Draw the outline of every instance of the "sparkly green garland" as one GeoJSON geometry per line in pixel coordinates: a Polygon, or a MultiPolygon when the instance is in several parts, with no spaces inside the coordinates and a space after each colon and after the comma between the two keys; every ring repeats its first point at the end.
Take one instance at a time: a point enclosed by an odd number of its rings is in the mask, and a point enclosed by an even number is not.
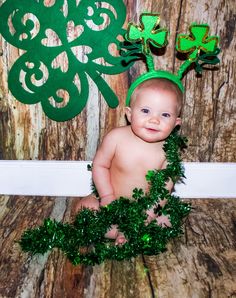
{"type": "Polygon", "coordinates": [[[23,250],[35,254],[39,253],[43,254],[56,247],[62,250],[74,265],[83,263],[89,265],[99,264],[107,259],[119,260],[128,259],[136,256],[140,254],[151,255],[155,255],[165,250],[167,242],[172,238],[178,236],[182,233],[182,221],[184,217],[188,215],[191,209],[191,205],[180,201],[179,197],[169,194],[165,187],[165,183],[170,179],[174,182],[184,176],[182,167],[180,162],[179,151],[186,145],[186,139],[178,134],[175,129],[165,142],[164,147],[168,163],[167,169],[150,171],[146,174],[146,178],[150,185],[150,190],[148,194],[144,194],[143,189],[134,189],[133,194],[134,201],[122,197],[105,207],[101,207],[99,211],[95,211],[88,209],[84,209],[76,216],[75,220],[72,224],[59,222],[49,219],[45,219],[43,225],[33,229],[26,230],[19,242],[23,250]],[[151,208],[155,203],[157,207],[155,211],[158,215],[169,215],[172,227],[162,227],[158,225],[155,220],[146,225],[145,222],[147,216],[145,211],[151,208]],[[121,246],[113,244],[115,242],[103,237],[108,229],[116,223],[129,241],[121,246]],[[167,204],[163,207],[157,205],[159,201],[167,198],[167,204]]]}

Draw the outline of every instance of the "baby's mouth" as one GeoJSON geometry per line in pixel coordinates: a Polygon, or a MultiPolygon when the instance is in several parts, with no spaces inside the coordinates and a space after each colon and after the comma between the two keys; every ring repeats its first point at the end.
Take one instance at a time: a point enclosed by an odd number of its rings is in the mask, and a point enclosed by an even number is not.
{"type": "Polygon", "coordinates": [[[145,129],[151,132],[158,132],[158,129],[154,128],[147,128],[145,129]]]}

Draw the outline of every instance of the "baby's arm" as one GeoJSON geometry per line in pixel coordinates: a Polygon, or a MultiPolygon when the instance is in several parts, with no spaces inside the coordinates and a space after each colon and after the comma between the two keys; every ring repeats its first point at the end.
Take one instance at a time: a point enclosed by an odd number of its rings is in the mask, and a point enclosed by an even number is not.
{"type": "MultiPolygon", "coordinates": [[[[114,129],[104,137],[103,141],[96,154],[93,163],[92,174],[94,182],[100,198],[100,206],[105,206],[109,204],[116,199],[113,188],[111,182],[110,169],[112,161],[115,156],[116,149],[116,145],[119,141],[120,133],[118,129],[114,129]]],[[[111,239],[116,239],[115,244],[119,245],[124,243],[127,241],[123,233],[119,232],[117,225],[112,225],[111,229],[107,231],[105,237],[111,239]]]]}
{"type": "Polygon", "coordinates": [[[101,206],[104,206],[110,203],[116,199],[113,188],[111,183],[110,170],[111,164],[115,154],[117,140],[116,135],[113,130],[105,136],[97,152],[93,161],[92,177],[101,200],[100,203],[101,206]]]}

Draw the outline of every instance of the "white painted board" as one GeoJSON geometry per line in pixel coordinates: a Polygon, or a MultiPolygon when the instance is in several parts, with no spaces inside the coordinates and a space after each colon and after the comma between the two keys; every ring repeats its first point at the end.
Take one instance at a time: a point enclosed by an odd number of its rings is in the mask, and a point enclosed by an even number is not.
{"type": "MultiPolygon", "coordinates": [[[[4,160],[0,160],[0,194],[5,195],[57,196],[83,196],[88,195],[91,191],[91,172],[87,170],[87,165],[92,163],[89,161],[34,161],[16,160],[12,161],[4,160]]],[[[236,163],[203,163],[195,162],[189,163],[184,163],[186,180],[184,184],[176,184],[175,189],[175,193],[182,198],[236,198],[236,185],[235,181],[236,173],[236,163]]]]}

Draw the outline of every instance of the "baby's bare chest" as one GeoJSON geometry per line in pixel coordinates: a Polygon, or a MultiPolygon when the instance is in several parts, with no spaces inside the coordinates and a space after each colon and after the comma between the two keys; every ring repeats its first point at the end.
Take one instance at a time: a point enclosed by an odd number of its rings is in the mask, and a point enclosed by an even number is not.
{"type": "Polygon", "coordinates": [[[120,171],[125,172],[141,173],[145,173],[149,170],[156,169],[160,169],[162,166],[166,158],[165,153],[161,147],[156,146],[152,145],[144,147],[140,146],[128,146],[126,147],[122,146],[117,148],[113,161],[112,166],[113,167],[120,171]]]}

